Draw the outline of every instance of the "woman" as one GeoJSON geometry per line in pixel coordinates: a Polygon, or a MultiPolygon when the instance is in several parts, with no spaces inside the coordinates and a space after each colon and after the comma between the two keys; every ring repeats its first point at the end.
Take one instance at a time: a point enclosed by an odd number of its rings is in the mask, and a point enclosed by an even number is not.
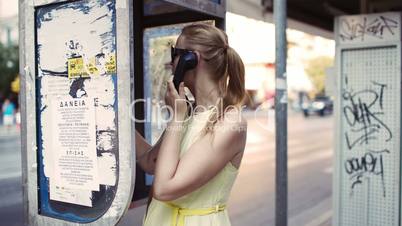
{"type": "Polygon", "coordinates": [[[213,26],[204,24],[193,24],[184,28],[176,43],[176,47],[172,49],[172,68],[174,72],[181,55],[191,50],[198,58],[198,64],[194,69],[187,71],[182,82],[179,87],[179,93],[175,88],[173,82],[169,81],[165,98],[166,104],[172,108],[171,119],[157,144],[152,147],[136,132],[137,161],[146,172],[155,175],[151,202],[144,220],[144,226],[229,226],[230,224],[226,208],[228,197],[237,175],[246,141],[246,134],[247,122],[242,116],[239,108],[245,98],[244,77],[244,66],[238,54],[228,44],[227,34],[213,26]],[[188,105],[185,100],[184,86],[188,87],[195,99],[195,108],[191,110],[192,105],[188,105]]]}

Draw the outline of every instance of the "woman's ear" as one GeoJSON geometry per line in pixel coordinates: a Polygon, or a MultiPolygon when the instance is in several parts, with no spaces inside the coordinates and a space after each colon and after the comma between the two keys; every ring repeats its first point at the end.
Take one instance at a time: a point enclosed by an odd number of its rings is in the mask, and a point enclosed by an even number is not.
{"type": "Polygon", "coordinates": [[[201,55],[199,51],[195,50],[194,53],[196,54],[197,58],[197,64],[196,69],[198,66],[199,64],[200,66],[201,60],[201,55]]]}
{"type": "Polygon", "coordinates": [[[198,65],[200,63],[201,59],[201,53],[197,50],[196,50],[193,52],[197,55],[198,65]]]}

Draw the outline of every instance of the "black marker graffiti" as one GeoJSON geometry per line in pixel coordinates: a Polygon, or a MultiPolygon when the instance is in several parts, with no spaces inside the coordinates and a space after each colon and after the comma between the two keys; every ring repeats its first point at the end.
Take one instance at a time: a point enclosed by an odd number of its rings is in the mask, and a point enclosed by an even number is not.
{"type": "Polygon", "coordinates": [[[382,120],[379,116],[384,115],[383,103],[384,91],[387,85],[372,81],[374,88],[361,90],[356,92],[349,90],[343,91],[342,97],[344,101],[343,114],[350,129],[344,133],[344,134],[349,151],[357,145],[368,144],[370,140],[378,140],[378,135],[381,131],[385,131],[386,138],[385,141],[387,142],[391,140],[393,135],[390,129],[382,120]]]}
{"type": "Polygon", "coordinates": [[[372,19],[365,17],[364,16],[363,21],[357,21],[353,19],[346,19],[341,21],[340,28],[340,33],[339,35],[342,41],[351,41],[360,38],[363,42],[366,36],[374,37],[382,40],[385,34],[395,35],[398,34],[394,31],[398,28],[398,21],[393,20],[384,16],[379,16],[372,19]]]}
{"type": "Polygon", "coordinates": [[[345,171],[349,175],[352,182],[351,189],[353,190],[358,185],[363,183],[363,178],[368,178],[371,176],[379,176],[381,180],[382,184],[383,194],[384,198],[386,195],[386,191],[384,177],[384,171],[383,154],[390,154],[389,150],[385,149],[380,151],[369,151],[362,156],[357,158],[355,157],[346,160],[344,164],[345,171]]]}
{"type": "Polygon", "coordinates": [[[72,82],[70,86],[70,90],[69,93],[71,97],[76,98],[80,98],[87,95],[87,93],[85,89],[85,83],[84,83],[86,79],[90,79],[88,78],[77,78],[72,82]]]}

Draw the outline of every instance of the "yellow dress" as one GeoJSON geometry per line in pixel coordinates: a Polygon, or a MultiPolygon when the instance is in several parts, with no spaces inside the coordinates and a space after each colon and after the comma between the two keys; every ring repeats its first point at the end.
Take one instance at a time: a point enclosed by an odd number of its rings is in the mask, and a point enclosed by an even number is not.
{"type": "MultiPolygon", "coordinates": [[[[147,214],[143,220],[143,226],[231,226],[227,212],[226,205],[230,192],[238,173],[238,169],[229,162],[217,175],[204,185],[198,189],[186,195],[167,203],[152,198],[147,214]]],[[[205,125],[212,110],[210,109],[192,116],[184,125],[186,126],[185,132],[182,138],[180,156],[185,153],[190,145],[196,141],[205,125]]]]}

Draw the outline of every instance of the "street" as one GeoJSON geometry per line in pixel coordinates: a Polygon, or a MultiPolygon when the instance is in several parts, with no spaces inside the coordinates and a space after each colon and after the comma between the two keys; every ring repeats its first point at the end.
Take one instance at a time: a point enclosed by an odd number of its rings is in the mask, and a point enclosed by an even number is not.
{"type": "Polygon", "coordinates": [[[22,203],[21,170],[20,136],[16,135],[7,136],[0,136],[0,226],[20,226],[23,224],[22,203]]]}
{"type": "MultiPolygon", "coordinates": [[[[322,117],[313,116],[306,119],[300,114],[290,113],[288,122],[289,128],[289,138],[288,142],[289,152],[289,226],[305,226],[330,225],[332,209],[331,204],[332,180],[333,133],[334,125],[332,116],[322,117]]],[[[239,175],[231,194],[228,209],[233,226],[258,226],[274,225],[275,165],[275,157],[274,116],[261,113],[255,117],[253,112],[247,112],[248,130],[247,144],[239,175]]],[[[22,206],[20,145],[18,136],[0,136],[0,226],[22,226],[22,206]]],[[[142,215],[144,211],[144,207],[129,210],[129,211],[119,224],[123,226],[127,225],[134,226],[141,225],[142,215]]]]}
{"type": "MultiPolygon", "coordinates": [[[[289,196],[288,213],[289,226],[296,226],[331,225],[326,223],[329,219],[324,219],[318,224],[313,224],[324,215],[328,215],[328,211],[331,211],[332,171],[333,129],[333,117],[320,118],[315,116],[306,119],[300,114],[289,116],[288,123],[289,127],[288,144],[289,196]]],[[[263,119],[258,116],[257,120],[248,120],[249,127],[248,140],[238,179],[233,189],[229,205],[229,212],[233,226],[242,226],[246,225],[259,226],[274,225],[275,203],[275,138],[273,130],[265,130],[256,123],[263,119]]],[[[269,123],[274,123],[274,117],[269,117],[269,123]]]]}

